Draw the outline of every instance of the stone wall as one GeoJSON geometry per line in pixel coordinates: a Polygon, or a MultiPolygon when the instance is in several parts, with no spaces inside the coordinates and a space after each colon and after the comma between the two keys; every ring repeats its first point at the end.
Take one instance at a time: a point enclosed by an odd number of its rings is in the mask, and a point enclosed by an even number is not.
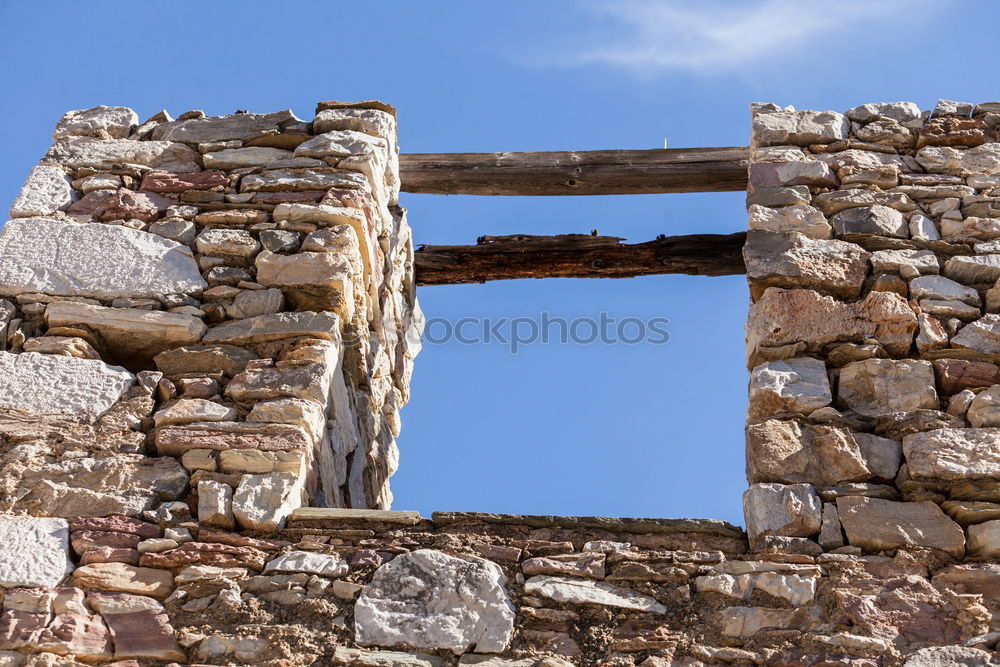
{"type": "Polygon", "coordinates": [[[931,113],[911,103],[866,104],[844,113],[803,111],[763,104],[752,107],[748,242],[744,250],[752,302],[747,325],[747,359],[751,374],[746,446],[749,489],[743,498],[750,541],[765,544],[780,538],[817,540],[822,549],[836,553],[872,553],[904,547],[925,547],[959,558],[993,559],[1000,555],[1000,339],[1000,103],[973,105],[941,101],[931,113]]]}
{"type": "Polygon", "coordinates": [[[384,104],[323,102],[311,123],[297,119],[290,111],[210,117],[191,111],[173,121],[165,111],[140,124],[133,110],[114,106],[68,112],[56,125],[52,147],[30,173],[0,234],[0,435],[2,462],[0,511],[58,517],[156,514],[166,501],[187,503],[213,526],[276,530],[299,505],[388,509],[392,497],[387,483],[399,460],[395,442],[422,325],[412,277],[412,244],[404,210],[399,207],[395,111],[384,104]]]}
{"type": "Polygon", "coordinates": [[[0,585],[0,667],[203,665],[361,665],[367,667],[694,667],[718,665],[897,667],[1000,665],[1000,332],[1000,194],[999,103],[970,106],[942,101],[931,115],[908,103],[865,105],[841,114],[754,105],[746,260],[752,300],[748,324],[747,531],[713,520],[522,516],[387,511],[399,421],[422,323],[413,293],[411,241],[397,192],[394,115],[384,104],[321,103],[312,124],[285,113],[204,118],[194,111],[173,122],[163,113],[140,125],[129,109],[105,107],[67,114],[57,127],[55,145],[31,174],[0,237],[0,585]]]}

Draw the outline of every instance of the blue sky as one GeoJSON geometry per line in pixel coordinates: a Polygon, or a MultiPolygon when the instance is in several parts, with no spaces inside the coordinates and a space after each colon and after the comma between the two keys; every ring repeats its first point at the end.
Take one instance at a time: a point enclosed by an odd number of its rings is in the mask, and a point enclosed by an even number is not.
{"type": "MultiPolygon", "coordinates": [[[[175,116],[192,108],[216,115],[243,108],[263,113],[288,107],[307,120],[320,99],[381,99],[398,107],[403,152],[447,152],[607,149],[744,145],[747,141],[747,103],[758,99],[809,108],[842,110],[864,102],[911,100],[929,109],[938,97],[974,102],[1000,99],[993,59],[1000,5],[967,1],[798,2],[787,0],[694,3],[668,0],[451,2],[211,2],[133,3],[0,0],[1,106],[0,200],[11,202],[27,172],[49,145],[52,127],[65,110],[104,104],[131,106],[143,120],[164,107],[175,116]]],[[[427,344],[417,363],[410,405],[404,410],[400,470],[393,481],[397,509],[716,518],[742,524],[743,420],[747,375],[743,365],[742,330],[748,296],[742,277],[657,276],[624,280],[550,280],[420,288],[419,298],[429,318],[502,317],[625,318],[666,317],[671,340],[664,345],[530,345],[513,355],[504,344],[427,344]]],[[[417,243],[473,243],[479,235],[601,232],[643,242],[659,234],[728,233],[746,228],[741,193],[598,197],[515,198],[403,195],[417,243]]]]}

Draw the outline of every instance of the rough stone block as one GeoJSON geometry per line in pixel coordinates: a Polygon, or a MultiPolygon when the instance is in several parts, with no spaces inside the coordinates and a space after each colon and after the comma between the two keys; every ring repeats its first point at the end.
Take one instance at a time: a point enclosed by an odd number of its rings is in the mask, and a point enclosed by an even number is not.
{"type": "Polygon", "coordinates": [[[100,416],[113,406],[135,382],[135,376],[119,367],[110,366],[98,360],[34,353],[14,354],[0,351],[0,377],[4,378],[0,386],[0,407],[14,408],[37,414],[72,414],[100,416]]]}
{"type": "Polygon", "coordinates": [[[771,483],[754,483],[743,495],[744,512],[747,526],[747,532],[752,542],[758,537],[765,535],[774,535],[811,537],[819,532],[821,525],[821,502],[811,484],[799,484],[787,485],[771,483]]]}
{"type": "Polygon", "coordinates": [[[70,302],[55,302],[48,305],[45,312],[46,322],[50,328],[83,326],[92,333],[99,348],[108,356],[124,360],[137,359],[150,360],[167,349],[199,343],[207,330],[206,325],[198,318],[187,314],[131,308],[109,308],[70,302]]]}
{"type": "Polygon", "coordinates": [[[115,455],[97,458],[85,457],[32,466],[21,474],[18,485],[30,491],[13,502],[13,510],[70,518],[104,516],[111,514],[135,515],[154,508],[164,501],[177,499],[187,493],[188,475],[177,460],[169,457],[155,458],[138,455],[115,455]]]}
{"type": "Polygon", "coordinates": [[[832,229],[825,217],[818,209],[808,205],[789,206],[778,208],[773,208],[757,205],[751,205],[748,210],[749,218],[748,226],[750,230],[766,231],[776,233],[798,232],[809,238],[816,239],[828,239],[832,237],[832,229]]]}
{"type": "Polygon", "coordinates": [[[935,480],[956,482],[968,479],[983,479],[1000,480],[1000,429],[990,428],[944,428],[915,433],[904,437],[902,444],[910,477],[916,480],[935,480]]]}
{"type": "Polygon", "coordinates": [[[228,485],[220,482],[209,480],[203,480],[198,483],[198,519],[201,524],[214,526],[228,530],[234,528],[234,520],[232,506],[233,489],[228,485]]]}
{"type": "Polygon", "coordinates": [[[801,356],[812,348],[817,350],[826,344],[839,341],[862,343],[873,337],[892,355],[903,356],[908,353],[918,327],[916,315],[903,298],[892,292],[871,292],[861,301],[846,304],[811,290],[770,288],[750,308],[746,333],[748,366],[752,368],[764,361],[801,356]]]}
{"type": "Polygon", "coordinates": [[[205,117],[161,123],[152,130],[152,139],[193,143],[207,143],[237,140],[245,140],[268,131],[278,131],[291,124],[303,122],[289,110],[265,114],[234,114],[216,117],[205,117]]]}
{"type": "Polygon", "coordinates": [[[965,554],[965,536],[960,526],[953,521],[934,502],[899,502],[856,496],[845,496],[837,499],[837,509],[850,545],[859,547],[868,551],[879,551],[911,546],[939,549],[959,558],[965,554]]]}
{"type": "Polygon", "coordinates": [[[346,575],[349,569],[348,563],[337,555],[323,554],[304,551],[292,551],[273,559],[267,563],[264,569],[265,573],[277,572],[286,573],[302,573],[334,578],[346,575]]]}
{"type": "Polygon", "coordinates": [[[944,268],[944,276],[964,284],[971,285],[986,283],[993,283],[1000,278],[1000,254],[992,255],[966,256],[953,257],[946,262],[944,268]]]}
{"type": "Polygon", "coordinates": [[[61,137],[75,136],[100,137],[118,139],[125,139],[138,123],[138,117],[135,111],[126,107],[116,107],[100,105],[86,110],[72,110],[65,113],[57,124],[52,136],[57,139],[61,137]]]}
{"type": "Polygon", "coordinates": [[[778,234],[750,230],[743,251],[752,298],[759,298],[766,287],[803,288],[812,289],[847,299],[855,298],[860,294],[861,288],[868,271],[869,253],[857,245],[836,240],[814,240],[796,232],[778,234]]]}
{"type": "Polygon", "coordinates": [[[813,358],[803,357],[765,363],[753,369],[751,375],[747,416],[748,421],[755,422],[774,415],[799,413],[807,415],[812,411],[831,404],[833,399],[825,365],[823,361],[813,358]]]}
{"type": "Polygon", "coordinates": [[[469,651],[494,653],[506,650],[513,636],[515,611],[506,588],[506,579],[499,567],[490,561],[466,556],[460,558],[432,550],[423,549],[401,555],[378,569],[372,580],[363,590],[355,606],[355,640],[362,645],[394,646],[404,645],[428,649],[449,649],[457,653],[469,651]]]}
{"type": "Polygon", "coordinates": [[[868,359],[846,365],[841,369],[838,388],[838,400],[841,405],[863,415],[875,415],[892,412],[903,412],[925,409],[937,410],[939,406],[935,385],[933,367],[929,361],[915,360],[868,359]]]}
{"type": "Polygon", "coordinates": [[[310,451],[311,441],[305,431],[300,427],[291,425],[217,421],[190,424],[182,426],[169,426],[158,429],[155,436],[157,450],[161,455],[177,457],[192,449],[226,450],[233,449],[249,449],[263,451],[310,451]]]}
{"type": "Polygon", "coordinates": [[[173,576],[169,571],[128,565],[123,563],[97,563],[79,567],[73,572],[72,581],[73,585],[89,590],[117,592],[148,596],[161,600],[170,595],[174,587],[173,576]]]}
{"type": "Polygon", "coordinates": [[[953,347],[966,349],[985,354],[1000,354],[1000,314],[988,314],[964,327],[950,340],[953,347]]]}
{"type": "Polygon", "coordinates": [[[835,111],[804,111],[780,111],[768,113],[759,113],[754,116],[751,131],[751,147],[790,145],[807,146],[813,144],[829,143],[847,138],[851,127],[850,120],[845,116],[835,111]]]}
{"type": "Polygon", "coordinates": [[[267,532],[281,529],[293,510],[302,504],[301,494],[303,479],[293,474],[276,472],[267,474],[250,474],[243,477],[233,497],[233,512],[238,525],[243,529],[267,532]]]}
{"type": "Polygon", "coordinates": [[[747,427],[747,478],[751,483],[762,482],[777,482],[787,484],[811,484],[825,486],[853,482],[866,481],[872,476],[857,442],[848,430],[832,426],[803,424],[797,422],[772,419],[747,427]]]}

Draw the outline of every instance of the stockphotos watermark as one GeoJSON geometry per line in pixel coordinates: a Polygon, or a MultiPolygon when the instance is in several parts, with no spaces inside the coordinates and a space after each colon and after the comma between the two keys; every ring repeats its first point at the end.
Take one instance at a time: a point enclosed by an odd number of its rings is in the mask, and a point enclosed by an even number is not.
{"type": "Polygon", "coordinates": [[[446,318],[430,318],[426,322],[422,337],[424,344],[440,345],[455,342],[466,345],[491,344],[508,345],[512,354],[517,354],[524,346],[549,343],[587,345],[598,343],[605,345],[637,345],[644,344],[661,345],[669,342],[668,319],[660,317],[644,319],[636,317],[615,318],[604,312],[595,317],[578,317],[570,320],[542,312],[536,317],[502,317],[496,318],[464,317],[454,321],[446,318]]]}

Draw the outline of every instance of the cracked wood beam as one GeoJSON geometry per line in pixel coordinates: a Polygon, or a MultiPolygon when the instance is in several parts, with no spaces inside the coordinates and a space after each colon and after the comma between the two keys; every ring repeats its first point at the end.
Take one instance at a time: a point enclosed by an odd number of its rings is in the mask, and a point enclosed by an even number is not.
{"type": "Polygon", "coordinates": [[[746,146],[710,148],[489,153],[402,154],[399,159],[402,191],[416,193],[484,195],[593,195],[741,191],[746,190],[749,150],[746,146]]]}
{"type": "Polygon", "coordinates": [[[746,233],[726,235],[705,234],[664,237],[644,243],[623,244],[618,237],[586,235],[533,236],[523,235],[480,238],[475,246],[421,246],[414,254],[417,285],[460,284],[512,279],[565,277],[578,278],[623,278],[646,275],[675,273],[712,276],[745,274],[742,252],[746,233]]]}

